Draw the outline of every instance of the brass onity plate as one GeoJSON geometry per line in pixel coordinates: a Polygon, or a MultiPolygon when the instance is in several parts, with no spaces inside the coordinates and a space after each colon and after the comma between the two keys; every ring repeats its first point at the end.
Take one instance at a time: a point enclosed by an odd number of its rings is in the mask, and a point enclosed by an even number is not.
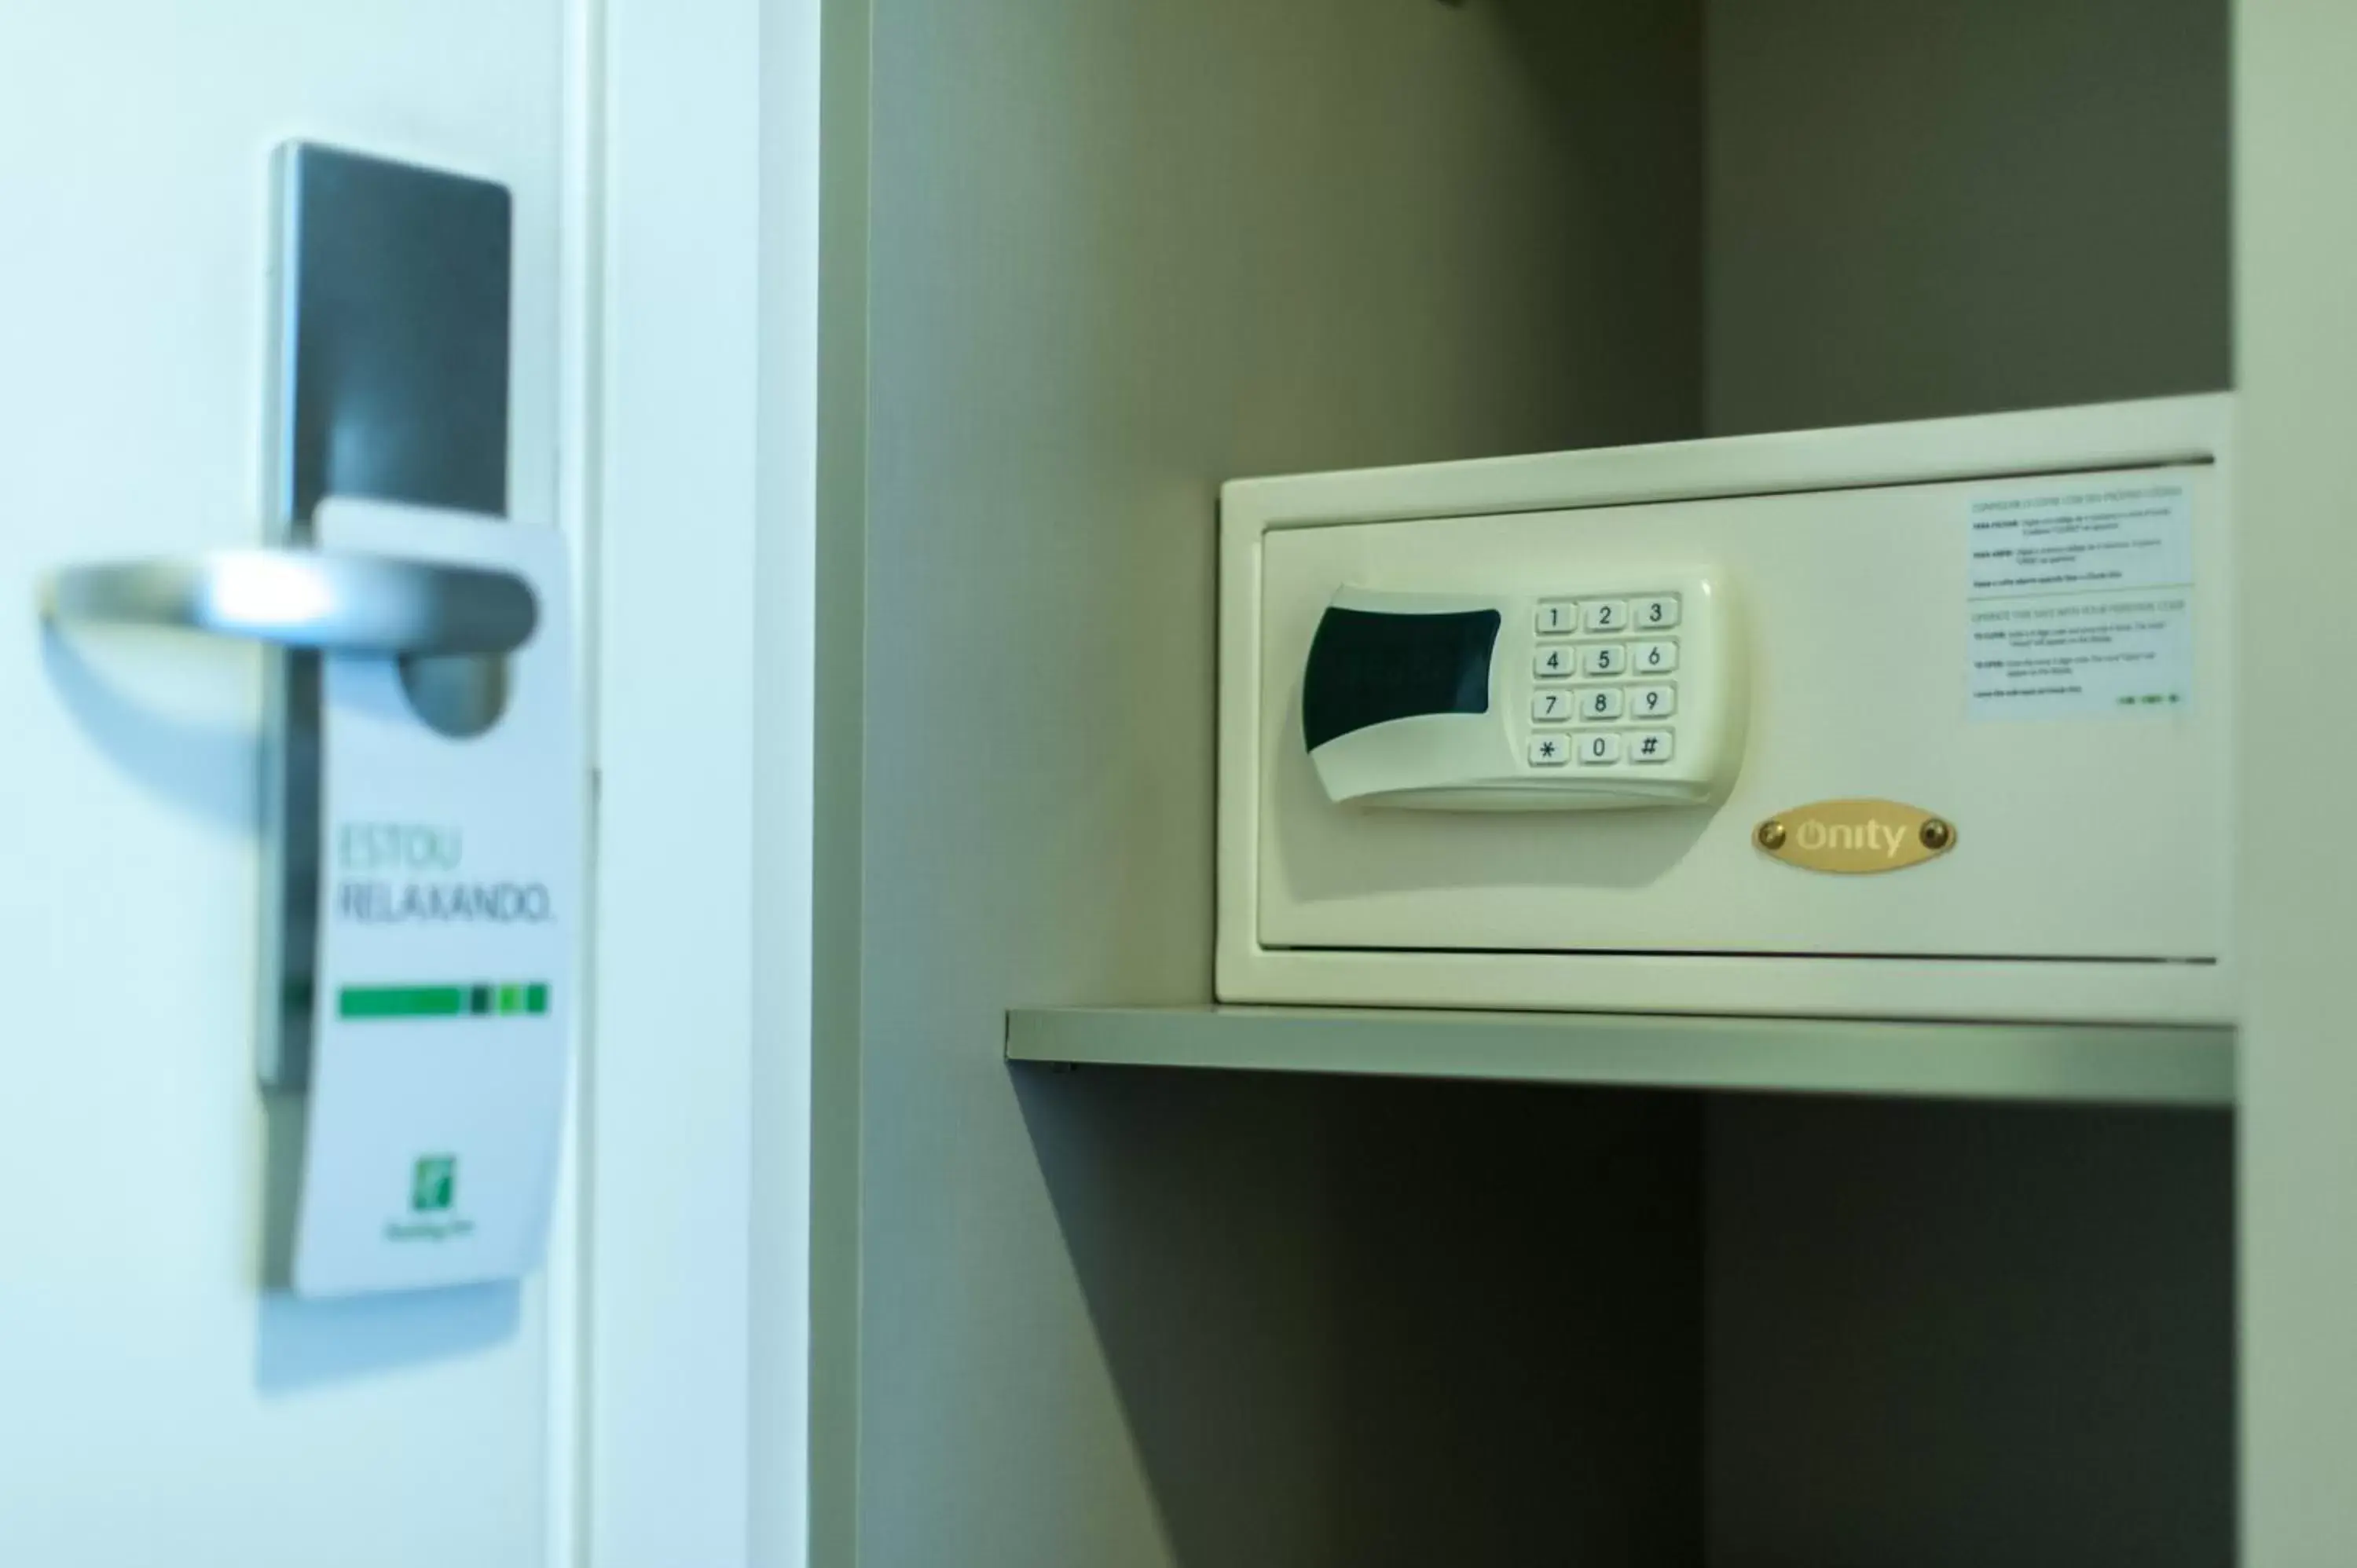
{"type": "Polygon", "coordinates": [[[1754,844],[1773,858],[1804,869],[1833,874],[1861,875],[1900,870],[1938,858],[1954,846],[1958,835],[1952,822],[1905,803],[1872,799],[1849,799],[1816,802],[1784,811],[1760,823],[1753,834],[1754,844]]]}

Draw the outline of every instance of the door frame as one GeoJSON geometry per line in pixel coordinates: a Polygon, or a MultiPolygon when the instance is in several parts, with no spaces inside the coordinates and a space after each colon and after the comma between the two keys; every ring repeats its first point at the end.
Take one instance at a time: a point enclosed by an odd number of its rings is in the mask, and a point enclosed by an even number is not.
{"type": "Polygon", "coordinates": [[[817,0],[564,0],[565,59],[559,515],[581,553],[593,922],[583,958],[591,978],[549,1270],[547,1562],[554,1568],[615,1568],[647,1563],[801,1568],[806,1413],[808,942],[783,928],[757,947],[756,906],[808,916],[808,826],[778,820],[809,797],[809,661],[758,655],[810,644],[809,554],[815,523],[807,463],[765,451],[763,429],[791,424],[815,376],[816,116],[787,102],[764,134],[764,75],[816,80],[817,0]],[[764,213],[764,184],[797,189],[806,163],[810,203],[764,213]],[[804,845],[797,892],[792,855],[772,855],[757,880],[757,839],[804,845]]]}

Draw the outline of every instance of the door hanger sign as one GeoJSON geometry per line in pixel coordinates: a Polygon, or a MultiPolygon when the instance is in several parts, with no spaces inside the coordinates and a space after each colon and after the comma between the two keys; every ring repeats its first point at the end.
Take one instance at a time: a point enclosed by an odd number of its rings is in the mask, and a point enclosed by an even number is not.
{"type": "Polygon", "coordinates": [[[292,1274],[298,1294],[329,1296],[511,1279],[533,1271],[544,1250],[564,1123],[580,907],[581,773],[569,581],[565,540],[554,529],[373,502],[329,499],[315,520],[320,548],[505,571],[525,581],[538,604],[533,635],[499,667],[421,669],[382,656],[323,655],[317,972],[308,1115],[292,1274]],[[482,693],[467,725],[426,721],[416,693],[435,678],[471,680],[482,693]]]}

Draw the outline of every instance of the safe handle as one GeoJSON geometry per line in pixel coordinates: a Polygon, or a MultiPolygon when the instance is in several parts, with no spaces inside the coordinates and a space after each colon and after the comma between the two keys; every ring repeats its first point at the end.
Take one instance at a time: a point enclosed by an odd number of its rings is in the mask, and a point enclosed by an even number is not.
{"type": "Polygon", "coordinates": [[[295,548],[222,551],[188,558],[90,564],[56,571],[41,584],[41,607],[44,618],[168,627],[309,650],[391,656],[485,655],[511,652],[531,639],[539,610],[530,585],[511,573],[360,553],[295,548]]]}

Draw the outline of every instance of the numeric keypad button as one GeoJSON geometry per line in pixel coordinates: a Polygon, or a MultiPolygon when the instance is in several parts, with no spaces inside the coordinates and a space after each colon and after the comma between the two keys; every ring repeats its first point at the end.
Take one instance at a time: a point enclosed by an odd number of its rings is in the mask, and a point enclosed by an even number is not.
{"type": "Polygon", "coordinates": [[[1674,685],[1653,685],[1635,688],[1629,693],[1628,711],[1631,719],[1638,720],[1667,719],[1675,714],[1677,706],[1677,693],[1674,685]]]}
{"type": "Polygon", "coordinates": [[[1582,606],[1585,628],[1588,633],[1617,633],[1626,630],[1629,623],[1629,605],[1625,600],[1610,599],[1587,601],[1582,606]]]}
{"type": "Polygon", "coordinates": [[[1678,666],[1678,644],[1673,640],[1638,642],[1633,646],[1631,670],[1640,676],[1664,675],[1676,671],[1678,666]]]}
{"type": "Polygon", "coordinates": [[[1577,632],[1579,626],[1579,607],[1571,601],[1550,601],[1539,604],[1535,615],[1535,631],[1542,636],[1567,636],[1577,632]]]}
{"type": "Polygon", "coordinates": [[[1631,762],[1645,765],[1665,764],[1673,759],[1674,753],[1674,736],[1670,731],[1643,731],[1627,735],[1627,755],[1631,762]]]}
{"type": "Polygon", "coordinates": [[[1532,718],[1536,723],[1564,723],[1570,719],[1574,705],[1574,694],[1568,691],[1557,689],[1537,692],[1532,698],[1532,718]]]}
{"type": "Polygon", "coordinates": [[[1620,718],[1623,713],[1624,696],[1620,688],[1597,688],[1580,694],[1578,704],[1579,716],[1585,722],[1608,722],[1620,718]]]}
{"type": "Polygon", "coordinates": [[[1631,610],[1634,628],[1640,632],[1667,631],[1679,627],[1681,616],[1681,601],[1676,595],[1663,595],[1641,598],[1632,602],[1631,610]]]}
{"type": "Polygon", "coordinates": [[[1622,737],[1616,733],[1599,732],[1580,736],[1577,742],[1578,760],[1582,766],[1607,766],[1616,764],[1620,760],[1622,753],[1622,737]]]}
{"type": "Polygon", "coordinates": [[[1580,667],[1587,675],[1598,677],[1610,677],[1624,674],[1629,667],[1629,650],[1626,645],[1615,643],[1591,645],[1583,650],[1580,659],[1580,667]]]}
{"type": "Polygon", "coordinates": [[[1573,743],[1569,736],[1561,735],[1549,734],[1532,736],[1529,742],[1528,756],[1531,765],[1541,768],[1562,767],[1568,762],[1573,743]]]}
{"type": "Polygon", "coordinates": [[[1542,649],[1534,656],[1534,672],[1540,679],[1567,679],[1573,674],[1577,663],[1577,656],[1573,649],[1559,645],[1542,649]]]}

